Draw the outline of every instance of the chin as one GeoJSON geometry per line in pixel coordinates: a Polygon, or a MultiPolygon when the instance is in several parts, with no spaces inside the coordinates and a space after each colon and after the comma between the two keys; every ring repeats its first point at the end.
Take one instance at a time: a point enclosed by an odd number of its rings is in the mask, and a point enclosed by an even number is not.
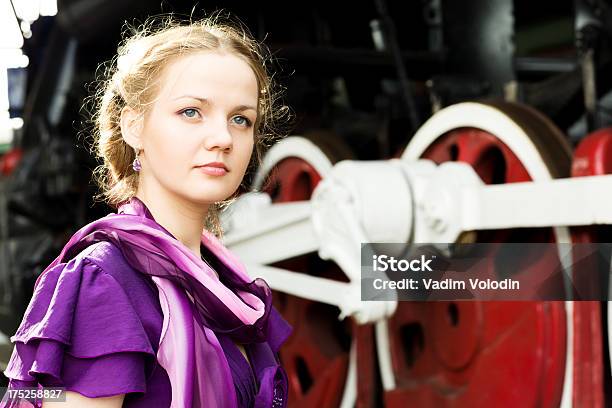
{"type": "Polygon", "coordinates": [[[185,198],[195,203],[203,205],[210,205],[227,199],[231,195],[219,194],[214,194],[206,193],[208,194],[195,195],[191,194],[185,198]]]}
{"type": "Polygon", "coordinates": [[[212,184],[212,183],[204,185],[202,183],[196,184],[189,183],[189,184],[181,186],[181,188],[176,190],[179,195],[192,202],[202,204],[213,204],[213,203],[225,200],[233,194],[237,190],[238,186],[232,189],[227,184],[222,186],[212,184]]]}

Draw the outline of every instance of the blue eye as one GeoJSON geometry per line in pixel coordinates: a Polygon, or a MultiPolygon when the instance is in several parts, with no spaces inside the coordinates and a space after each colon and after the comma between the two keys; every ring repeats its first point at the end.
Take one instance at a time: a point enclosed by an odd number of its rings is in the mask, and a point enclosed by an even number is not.
{"type": "Polygon", "coordinates": [[[233,116],[234,123],[238,124],[240,126],[246,127],[250,127],[251,125],[251,121],[247,118],[244,116],[235,116],[234,118],[233,116]]]}
{"type": "Polygon", "coordinates": [[[199,115],[199,113],[196,109],[190,108],[188,108],[182,111],[181,110],[181,114],[188,118],[195,118],[198,113],[199,115]]]}

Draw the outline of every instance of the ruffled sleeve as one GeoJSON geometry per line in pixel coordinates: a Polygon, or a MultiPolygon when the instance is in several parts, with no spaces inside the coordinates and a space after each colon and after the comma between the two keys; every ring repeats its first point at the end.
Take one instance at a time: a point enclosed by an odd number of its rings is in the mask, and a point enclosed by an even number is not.
{"type": "MultiPolygon", "coordinates": [[[[63,387],[89,397],[100,397],[128,393],[146,393],[146,381],[156,362],[155,350],[139,316],[133,305],[134,300],[111,274],[105,272],[104,267],[88,258],[85,250],[75,258],[66,263],[60,263],[44,274],[37,286],[20,326],[11,340],[16,346],[4,374],[10,379],[10,387],[63,387]]],[[[0,407],[14,406],[5,397],[0,407]]]]}

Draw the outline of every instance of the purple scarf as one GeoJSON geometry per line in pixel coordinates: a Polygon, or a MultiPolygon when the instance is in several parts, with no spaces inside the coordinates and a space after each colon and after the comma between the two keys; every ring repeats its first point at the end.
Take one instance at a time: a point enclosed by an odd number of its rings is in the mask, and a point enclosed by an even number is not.
{"type": "Polygon", "coordinates": [[[163,315],[163,323],[157,359],[168,373],[172,389],[172,408],[212,407],[237,408],[238,404],[232,377],[227,359],[215,333],[222,333],[238,343],[257,343],[252,361],[260,381],[259,390],[255,400],[255,408],[285,407],[287,399],[287,378],[275,355],[290,333],[292,329],[273,307],[271,290],[265,281],[259,278],[251,280],[239,259],[233,254],[211,232],[203,231],[201,241],[203,248],[213,254],[219,278],[210,267],[154,220],[153,216],[142,201],[135,197],[118,208],[118,214],[112,213],[83,227],[74,234],[58,256],[40,276],[59,263],[68,261],[89,245],[99,241],[109,241],[119,248],[130,265],[141,273],[151,276],[158,289],[163,315]]]}

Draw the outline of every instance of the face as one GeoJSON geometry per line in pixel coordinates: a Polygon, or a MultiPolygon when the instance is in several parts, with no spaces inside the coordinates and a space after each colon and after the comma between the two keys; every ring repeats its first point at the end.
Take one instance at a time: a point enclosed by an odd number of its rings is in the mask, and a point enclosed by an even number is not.
{"type": "Polygon", "coordinates": [[[197,204],[208,204],[224,200],[234,193],[244,177],[254,146],[254,126],[257,116],[258,85],[254,72],[245,61],[231,54],[214,52],[201,52],[174,59],[160,74],[160,90],[149,112],[145,115],[140,128],[138,141],[132,141],[141,145],[140,159],[142,166],[140,181],[149,192],[161,193],[165,192],[197,204]],[[228,169],[224,172],[204,165],[214,162],[221,163],[228,169]]]}

